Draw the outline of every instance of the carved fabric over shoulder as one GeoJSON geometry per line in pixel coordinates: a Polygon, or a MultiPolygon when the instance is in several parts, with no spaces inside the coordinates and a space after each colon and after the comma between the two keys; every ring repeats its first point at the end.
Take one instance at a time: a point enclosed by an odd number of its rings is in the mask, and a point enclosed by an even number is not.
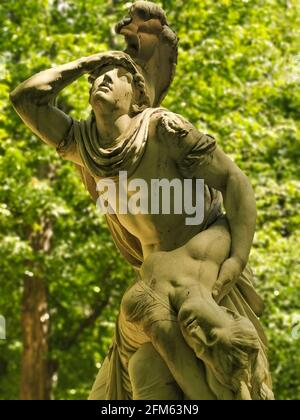
{"type": "Polygon", "coordinates": [[[198,167],[207,164],[211,162],[213,153],[216,148],[216,140],[210,135],[199,132],[191,123],[180,115],[169,112],[164,112],[159,121],[158,128],[159,137],[163,138],[166,137],[169,147],[178,147],[179,157],[177,162],[180,171],[182,175],[188,178],[193,177],[198,167]]]}
{"type": "Polygon", "coordinates": [[[119,171],[127,171],[129,176],[133,173],[139,164],[142,158],[147,145],[149,125],[152,115],[159,113],[161,109],[147,108],[133,119],[127,130],[126,130],[119,136],[117,145],[107,148],[103,147],[100,136],[98,132],[95,118],[92,116],[87,120],[74,123],[74,135],[81,159],[85,167],[93,177],[106,177],[118,179],[119,171]]]}
{"type": "Polygon", "coordinates": [[[195,141],[189,151],[178,163],[179,168],[182,175],[188,178],[194,177],[198,167],[211,163],[213,156],[213,154],[216,149],[217,145],[214,137],[210,135],[197,132],[197,136],[195,136],[195,141]]]}
{"type": "Polygon", "coordinates": [[[189,122],[179,115],[171,112],[164,112],[161,116],[159,122],[158,129],[160,137],[166,135],[169,137],[177,138],[182,138],[187,136],[189,132],[194,128],[189,122]]]}

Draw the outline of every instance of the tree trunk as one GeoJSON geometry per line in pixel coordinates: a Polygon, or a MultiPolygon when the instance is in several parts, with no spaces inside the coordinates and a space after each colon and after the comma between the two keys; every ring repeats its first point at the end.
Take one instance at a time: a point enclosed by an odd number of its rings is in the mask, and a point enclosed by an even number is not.
{"type": "Polygon", "coordinates": [[[48,326],[47,299],[46,291],[43,281],[35,277],[27,277],[24,282],[24,287],[22,305],[22,328],[23,348],[21,372],[21,400],[49,400],[51,390],[49,389],[48,370],[47,356],[48,348],[47,338],[48,326]]]}
{"type": "MultiPolygon", "coordinates": [[[[22,329],[22,333],[23,349],[21,367],[21,389],[20,396],[21,400],[48,400],[51,398],[52,376],[52,371],[48,362],[48,341],[49,319],[47,296],[47,289],[45,281],[36,274],[40,272],[38,265],[29,265],[24,280],[24,285],[22,301],[22,319],[21,323],[22,329]]],[[[34,252],[49,252],[50,242],[52,234],[52,230],[48,223],[42,222],[43,229],[40,233],[31,235],[30,240],[34,252]]]]}

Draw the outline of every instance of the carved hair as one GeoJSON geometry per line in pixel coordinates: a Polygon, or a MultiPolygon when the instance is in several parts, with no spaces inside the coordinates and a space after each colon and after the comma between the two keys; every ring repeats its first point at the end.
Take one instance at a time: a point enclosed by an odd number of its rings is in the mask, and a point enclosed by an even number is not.
{"type": "MultiPolygon", "coordinates": [[[[267,364],[263,357],[264,357],[257,331],[251,321],[237,313],[221,306],[216,314],[220,314],[219,310],[223,311],[223,326],[214,326],[215,322],[206,320],[206,310],[204,304],[202,317],[196,317],[185,302],[178,314],[181,330],[186,341],[194,350],[197,356],[208,366],[218,382],[226,388],[232,391],[234,395],[234,399],[273,399],[273,395],[271,390],[268,385],[268,373],[266,368],[267,364]]],[[[201,305],[199,301],[199,309],[201,305]]]]}
{"type": "Polygon", "coordinates": [[[210,350],[213,361],[211,366],[220,382],[227,387],[232,389],[235,394],[235,399],[273,399],[273,394],[265,382],[267,377],[267,373],[265,369],[265,364],[261,362],[261,347],[257,332],[251,322],[246,318],[232,312],[227,309],[223,308],[229,315],[233,316],[231,323],[227,328],[217,328],[213,329],[211,342],[206,344],[210,350]]]}
{"type": "Polygon", "coordinates": [[[146,85],[145,80],[143,76],[139,71],[132,59],[126,53],[120,52],[113,52],[103,56],[103,60],[99,63],[99,67],[95,71],[89,75],[88,80],[92,85],[100,73],[105,68],[109,66],[120,67],[128,71],[133,77],[133,85],[139,93],[138,97],[138,101],[132,105],[131,116],[133,116],[141,112],[150,106],[150,99],[148,94],[146,85]]]}

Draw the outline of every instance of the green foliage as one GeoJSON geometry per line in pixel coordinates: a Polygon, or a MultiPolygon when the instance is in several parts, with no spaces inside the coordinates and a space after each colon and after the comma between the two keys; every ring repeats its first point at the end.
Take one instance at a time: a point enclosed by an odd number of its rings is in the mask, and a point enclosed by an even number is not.
{"type": "MultiPolygon", "coordinates": [[[[46,279],[51,329],[49,335],[49,359],[59,368],[54,383],[54,399],[85,398],[110,342],[121,295],[133,277],[133,272],[117,253],[103,221],[94,208],[71,164],[60,160],[54,151],[43,145],[21,122],[9,103],[8,94],[19,83],[37,71],[96,52],[123,48],[122,40],[114,35],[112,28],[127,7],[123,1],[85,0],[2,0],[0,6],[1,33],[0,38],[0,313],[7,318],[8,341],[0,341],[0,396],[6,399],[18,398],[21,345],[20,308],[24,278],[33,274],[46,279]],[[41,231],[46,223],[53,229],[50,252],[36,252],[30,238],[41,231]],[[99,303],[107,301],[105,308],[93,323],[82,330],[82,322],[90,316],[99,303]]],[[[180,39],[178,71],[164,106],[185,116],[200,129],[215,135],[220,145],[250,177],[254,186],[258,204],[258,227],[251,259],[257,279],[257,286],[266,301],[266,311],[263,320],[270,342],[270,361],[273,374],[276,397],[280,399],[300,399],[300,378],[299,335],[292,333],[300,322],[299,241],[296,233],[300,227],[299,205],[300,111],[300,58],[299,54],[300,28],[299,0],[166,0],[161,2],[180,39]]],[[[85,118],[90,111],[87,107],[88,87],[84,77],[66,89],[59,99],[59,106],[77,118],[85,118]]]]}

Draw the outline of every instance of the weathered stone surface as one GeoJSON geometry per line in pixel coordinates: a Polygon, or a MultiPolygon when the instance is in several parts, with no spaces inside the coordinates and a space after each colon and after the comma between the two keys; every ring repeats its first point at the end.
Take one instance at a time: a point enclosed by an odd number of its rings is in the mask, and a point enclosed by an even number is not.
{"type": "Polygon", "coordinates": [[[90,194],[98,204],[104,192],[96,188],[108,178],[113,183],[112,193],[101,202],[107,204],[107,220],[115,241],[121,252],[137,270],[138,278],[124,294],[117,323],[115,339],[92,390],[90,399],[273,399],[266,355],[266,339],[257,317],[261,315],[262,303],[252,284],[252,272],[246,266],[255,230],[256,213],[254,196],[249,180],[218,146],[211,135],[201,133],[183,118],[159,106],[173,78],[177,57],[177,38],[168,25],[164,12],[155,4],[139,1],[131,8],[129,17],[117,25],[117,30],[127,41],[126,52],[103,52],[40,72],[18,86],[11,94],[12,103],[25,124],[48,145],[55,147],[62,157],[75,163],[90,194]],[[76,121],[52,104],[61,90],[85,74],[89,75],[91,115],[87,121],[76,121]],[[177,196],[176,206],[182,210],[167,213],[156,211],[139,213],[129,210],[138,208],[137,201],[151,202],[147,187],[154,180],[176,181],[177,194],[186,179],[191,181],[188,195],[177,196]],[[203,216],[198,224],[186,223],[187,217],[191,215],[181,201],[196,197],[197,179],[203,179],[203,216]],[[135,194],[126,188],[125,200],[120,200],[122,184],[116,177],[126,172],[126,182],[137,182],[143,191],[135,194]],[[220,209],[223,198],[226,215],[220,209]]]}

